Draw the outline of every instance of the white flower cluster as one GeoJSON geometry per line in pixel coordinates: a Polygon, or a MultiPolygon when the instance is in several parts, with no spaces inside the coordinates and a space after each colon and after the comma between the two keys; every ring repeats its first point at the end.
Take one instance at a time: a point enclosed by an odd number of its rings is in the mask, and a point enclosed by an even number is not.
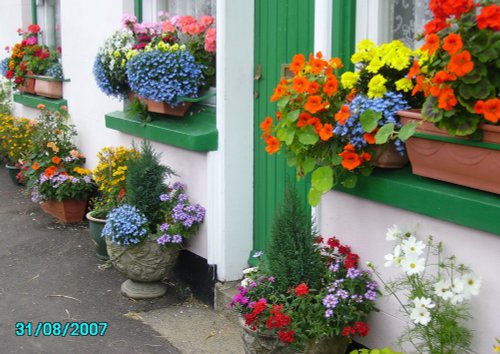
{"type": "MultiPolygon", "coordinates": [[[[481,282],[481,280],[470,271],[457,271],[450,274],[443,274],[444,272],[440,272],[434,280],[432,287],[432,294],[425,294],[429,297],[420,296],[414,298],[412,303],[409,307],[410,319],[417,324],[427,325],[431,320],[431,313],[436,301],[448,301],[453,305],[459,304],[466,300],[470,299],[472,295],[478,295],[481,282]]],[[[386,236],[386,240],[391,241],[398,241],[394,247],[393,252],[385,256],[385,266],[389,267],[393,265],[400,267],[406,274],[407,277],[417,277],[417,281],[423,279],[428,265],[428,259],[423,254],[430,245],[419,240],[411,233],[402,231],[396,224],[388,229],[386,236]]]]}
{"type": "Polygon", "coordinates": [[[134,43],[134,37],[132,32],[127,30],[120,30],[113,33],[112,36],[107,39],[102,47],[98,51],[98,55],[101,55],[101,59],[102,63],[107,65],[107,66],[110,71],[114,71],[117,66],[124,67],[126,63],[125,58],[126,53],[131,50],[134,43]]]}

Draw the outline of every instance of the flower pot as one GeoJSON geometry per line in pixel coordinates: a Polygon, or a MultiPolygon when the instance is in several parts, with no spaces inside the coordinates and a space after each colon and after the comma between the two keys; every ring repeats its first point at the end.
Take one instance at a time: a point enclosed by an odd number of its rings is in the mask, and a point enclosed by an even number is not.
{"type": "Polygon", "coordinates": [[[178,104],[175,108],[165,102],[160,102],[154,101],[137,96],[133,93],[129,93],[129,100],[132,101],[136,97],[142,101],[146,106],[149,112],[157,113],[171,116],[184,117],[186,113],[190,107],[192,103],[190,102],[182,102],[178,104]]]}
{"type": "Polygon", "coordinates": [[[245,325],[243,319],[240,319],[240,324],[242,331],[242,338],[244,349],[245,354],[298,354],[302,352],[300,351],[280,342],[278,336],[273,333],[267,334],[257,332],[252,330],[245,325]]]}
{"type": "Polygon", "coordinates": [[[23,185],[17,178],[17,176],[21,170],[19,167],[13,166],[7,164],[6,167],[7,171],[8,169],[9,176],[14,185],[23,185]]]}
{"type": "Polygon", "coordinates": [[[407,150],[414,174],[490,192],[500,194],[500,184],[499,180],[500,172],[500,126],[496,126],[485,124],[480,125],[479,129],[483,129],[483,138],[481,142],[476,142],[466,138],[450,136],[444,131],[436,128],[432,123],[423,121],[419,112],[413,111],[402,111],[398,113],[401,117],[403,123],[412,120],[416,120],[421,122],[417,129],[417,133],[406,142],[407,150]]]}
{"type": "Polygon", "coordinates": [[[63,97],[63,89],[61,81],[55,81],[51,78],[47,77],[39,76],[41,77],[37,77],[36,82],[34,88],[35,93],[38,95],[51,98],[59,99],[63,97]],[[47,80],[47,79],[51,79],[52,80],[47,80]]]}
{"type": "Polygon", "coordinates": [[[87,212],[86,217],[89,222],[89,232],[91,236],[92,242],[94,243],[96,251],[96,256],[98,259],[105,260],[109,259],[109,256],[107,252],[107,248],[105,238],[101,236],[102,230],[106,222],[106,219],[99,219],[92,216],[92,212],[87,212]]]}
{"type": "Polygon", "coordinates": [[[372,145],[372,158],[371,162],[375,167],[386,168],[401,168],[408,163],[408,155],[401,155],[397,150],[395,145],[392,141],[386,144],[378,145],[372,145]]]}
{"type": "Polygon", "coordinates": [[[29,78],[25,77],[24,83],[22,85],[18,86],[18,90],[23,93],[34,94],[35,94],[35,88],[36,80],[33,78],[29,78]]]}
{"type": "Polygon", "coordinates": [[[61,201],[53,200],[45,201],[41,203],[41,207],[44,212],[56,218],[64,223],[68,224],[73,223],[77,223],[83,220],[87,206],[87,200],[73,199],[65,199],[61,201]]]}
{"type": "Polygon", "coordinates": [[[166,293],[166,287],[161,281],[171,270],[175,265],[180,249],[177,247],[166,247],[157,243],[155,236],[151,235],[137,245],[120,245],[114,244],[106,237],[107,250],[111,261],[113,265],[117,270],[128,278],[121,286],[121,291],[124,296],[135,299],[144,299],[160,297],[166,293]]]}
{"type": "Polygon", "coordinates": [[[306,345],[304,353],[307,354],[344,354],[346,350],[349,341],[346,337],[338,336],[326,338],[318,341],[310,342],[306,345]]]}

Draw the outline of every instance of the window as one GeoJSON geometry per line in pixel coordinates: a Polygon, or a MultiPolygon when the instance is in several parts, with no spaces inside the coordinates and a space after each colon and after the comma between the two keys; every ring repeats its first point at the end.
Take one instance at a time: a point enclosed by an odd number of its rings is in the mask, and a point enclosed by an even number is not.
{"type": "Polygon", "coordinates": [[[184,16],[189,15],[198,18],[204,15],[209,15],[215,17],[216,11],[216,0],[143,0],[143,22],[153,22],[158,20],[158,13],[162,11],[166,12],[172,16],[175,15],[184,16]]]}
{"type": "Polygon", "coordinates": [[[60,0],[37,0],[33,3],[36,5],[36,12],[37,22],[42,29],[40,39],[41,43],[48,46],[49,48],[54,49],[61,47],[60,3],[60,0]]]}

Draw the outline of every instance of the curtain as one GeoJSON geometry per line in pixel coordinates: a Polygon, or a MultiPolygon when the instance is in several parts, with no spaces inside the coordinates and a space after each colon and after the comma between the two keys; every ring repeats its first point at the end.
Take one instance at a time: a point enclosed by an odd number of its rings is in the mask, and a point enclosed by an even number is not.
{"type": "Polygon", "coordinates": [[[390,0],[390,40],[397,39],[401,40],[406,45],[412,48],[419,47],[422,43],[421,41],[417,41],[415,37],[423,32],[423,25],[433,17],[428,7],[429,0],[390,0]]]}

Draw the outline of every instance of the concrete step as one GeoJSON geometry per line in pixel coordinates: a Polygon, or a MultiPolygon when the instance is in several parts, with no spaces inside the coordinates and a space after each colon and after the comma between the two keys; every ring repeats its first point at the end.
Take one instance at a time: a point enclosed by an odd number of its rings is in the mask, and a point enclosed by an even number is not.
{"type": "Polygon", "coordinates": [[[228,306],[231,301],[236,294],[237,290],[240,285],[240,281],[230,281],[232,282],[216,283],[215,288],[215,300],[214,307],[216,312],[224,316],[228,319],[235,324],[239,325],[239,314],[235,311],[229,308],[228,306]]]}

